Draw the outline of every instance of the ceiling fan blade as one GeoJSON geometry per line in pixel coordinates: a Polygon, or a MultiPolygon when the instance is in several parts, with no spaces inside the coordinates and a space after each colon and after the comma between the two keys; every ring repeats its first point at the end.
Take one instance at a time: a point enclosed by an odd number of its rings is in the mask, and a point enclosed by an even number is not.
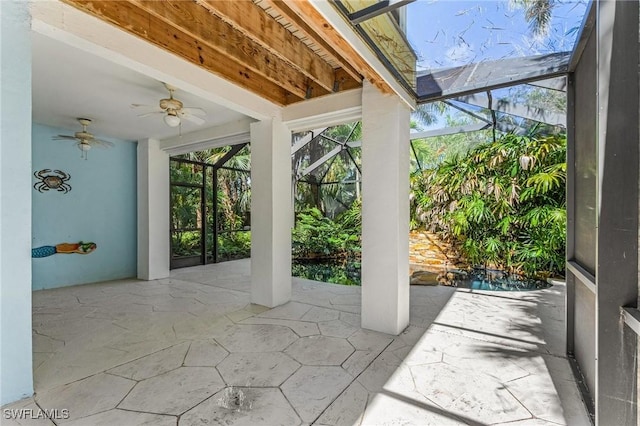
{"type": "Polygon", "coordinates": [[[58,135],[51,138],[54,140],[75,140],[77,139],[73,136],[65,135],[58,135]]]}
{"type": "Polygon", "coordinates": [[[183,113],[180,114],[180,117],[195,124],[200,125],[204,124],[206,122],[203,119],[194,115],[183,113]]]}
{"type": "Polygon", "coordinates": [[[182,112],[193,115],[200,116],[206,116],[207,112],[203,109],[198,107],[184,107],[183,109],[182,107],[182,112]]]}
{"type": "Polygon", "coordinates": [[[109,141],[106,141],[98,139],[92,139],[87,141],[89,144],[98,148],[111,148],[115,146],[115,144],[109,141]]]}
{"type": "Polygon", "coordinates": [[[138,117],[146,117],[155,114],[165,113],[165,111],[163,110],[155,110],[157,111],[146,112],[148,113],[139,114],[138,117]]]}
{"type": "Polygon", "coordinates": [[[157,108],[157,106],[155,105],[139,104],[133,103],[135,104],[131,104],[131,108],[137,108],[144,107],[153,108],[157,108]]]}

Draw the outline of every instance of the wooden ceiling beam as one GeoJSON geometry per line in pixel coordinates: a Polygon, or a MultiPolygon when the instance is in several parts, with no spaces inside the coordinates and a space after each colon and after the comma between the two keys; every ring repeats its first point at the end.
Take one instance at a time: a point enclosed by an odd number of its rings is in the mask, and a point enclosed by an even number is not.
{"type": "Polygon", "coordinates": [[[339,91],[348,90],[356,88],[362,88],[362,81],[359,80],[357,81],[351,78],[351,77],[344,68],[339,68],[335,70],[335,74],[334,79],[338,87],[335,91],[339,91]]]}
{"type": "Polygon", "coordinates": [[[194,0],[199,4],[237,29],[294,67],[325,89],[325,94],[334,90],[334,68],[295,36],[274,18],[269,15],[260,7],[251,1],[205,0],[194,0]]]}
{"type": "Polygon", "coordinates": [[[302,0],[284,2],[283,0],[261,0],[280,11],[299,27],[304,24],[314,33],[313,40],[324,40],[323,46],[330,45],[332,50],[345,62],[351,64],[375,86],[384,93],[394,93],[393,89],[389,85],[339,33],[322,15],[311,3],[311,1],[300,1],[302,0]]]}
{"type": "Polygon", "coordinates": [[[185,32],[198,41],[209,46],[227,57],[233,58],[300,98],[306,98],[308,85],[308,78],[299,71],[264,47],[251,39],[228,23],[212,15],[209,11],[193,1],[127,0],[160,19],[177,30],[185,32]]]}
{"type": "Polygon", "coordinates": [[[287,3],[280,0],[261,0],[261,3],[274,10],[292,23],[293,27],[307,38],[311,39],[315,43],[331,57],[354,81],[361,83],[362,77],[358,71],[353,67],[349,61],[334,48],[330,40],[325,39],[320,32],[316,30],[315,26],[313,27],[293,9],[289,5],[290,3],[294,6],[301,1],[294,1],[287,3]]]}
{"type": "MultiPolygon", "coordinates": [[[[239,35],[220,26],[213,26],[217,30],[204,28],[211,22],[189,22],[195,20],[191,14],[184,15],[182,8],[174,13],[181,14],[180,24],[188,23],[188,28],[177,27],[144,9],[129,1],[71,0],[61,0],[66,3],[112,24],[205,69],[242,86],[279,105],[286,105],[304,98],[306,93],[306,78],[301,74],[283,67],[282,61],[276,61],[275,67],[266,63],[268,59],[275,60],[273,56],[258,56],[260,51],[253,50],[241,42],[247,38],[236,39],[239,35]],[[209,38],[202,40],[192,34],[199,32],[203,35],[207,34],[209,38]],[[232,55],[244,49],[249,49],[237,57],[232,55]],[[262,72],[269,74],[272,78],[268,78],[262,72]],[[263,71],[258,71],[254,67],[263,71]]],[[[192,2],[149,2],[168,5],[188,3],[196,7],[212,21],[217,21],[206,10],[192,2]]]]}

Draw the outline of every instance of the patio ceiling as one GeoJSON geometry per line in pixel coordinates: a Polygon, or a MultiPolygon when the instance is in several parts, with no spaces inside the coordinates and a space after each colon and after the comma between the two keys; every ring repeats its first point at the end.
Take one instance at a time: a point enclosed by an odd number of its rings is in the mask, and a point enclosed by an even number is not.
{"type": "Polygon", "coordinates": [[[251,1],[224,1],[202,0],[170,2],[131,0],[113,2],[77,0],[63,0],[68,4],[116,26],[234,83],[238,84],[279,105],[287,105],[295,102],[361,86],[363,75],[384,91],[391,92],[390,88],[348,44],[339,42],[339,36],[328,23],[317,16],[310,19],[309,14],[318,13],[311,5],[304,2],[285,3],[273,0],[251,1]]]}
{"type": "MultiPolygon", "coordinates": [[[[130,106],[134,103],[153,106],[157,105],[159,100],[169,95],[161,81],[94,54],[35,32],[32,35],[32,116],[35,123],[76,131],[80,127],[75,117],[86,117],[92,119],[91,132],[102,137],[126,140],[138,140],[149,138],[161,140],[178,136],[179,130],[167,126],[160,115],[155,114],[147,117],[139,117],[148,108],[134,109],[130,106]]],[[[180,86],[174,95],[188,106],[200,107],[207,112],[202,118],[206,123],[199,125],[184,120],[181,131],[185,138],[192,132],[203,131],[243,120],[249,120],[247,116],[189,92],[180,86]]]]}

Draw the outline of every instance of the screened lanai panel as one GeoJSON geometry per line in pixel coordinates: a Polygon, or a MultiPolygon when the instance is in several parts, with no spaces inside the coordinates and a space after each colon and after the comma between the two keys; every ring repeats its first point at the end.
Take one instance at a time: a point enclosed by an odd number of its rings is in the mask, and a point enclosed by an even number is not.
{"type": "Polygon", "coordinates": [[[298,171],[299,181],[314,183],[320,183],[324,178],[327,173],[331,167],[334,160],[333,158],[327,161],[320,164],[316,168],[311,167],[298,171]]]}
{"type": "Polygon", "coordinates": [[[476,1],[399,1],[387,2],[387,9],[379,8],[382,14],[372,14],[365,20],[360,12],[381,2],[362,0],[338,0],[334,3],[399,81],[420,99],[431,99],[472,90],[566,71],[570,53],[573,49],[587,9],[588,0],[533,2],[496,0],[476,1]],[[407,71],[411,52],[415,55],[415,74],[407,71]]]}
{"type": "Polygon", "coordinates": [[[462,107],[456,102],[448,102],[435,101],[428,103],[422,104],[411,114],[412,125],[410,139],[415,139],[417,134],[424,132],[429,132],[441,129],[472,124],[491,123],[491,117],[487,110],[476,106],[465,105],[462,107]]]}
{"type": "MultiPolygon", "coordinates": [[[[388,67],[396,74],[399,80],[410,88],[415,89],[416,63],[418,59],[415,52],[406,36],[405,26],[406,20],[405,16],[406,11],[400,8],[387,13],[370,14],[368,18],[357,24],[357,30],[368,43],[373,46],[380,59],[387,63],[388,67]]],[[[335,3],[348,16],[371,7],[378,1],[372,0],[340,0],[335,3]]]]}
{"type": "Polygon", "coordinates": [[[503,113],[553,125],[566,126],[566,92],[523,84],[466,95],[459,96],[453,99],[458,101],[503,113]]]}
{"type": "Polygon", "coordinates": [[[597,181],[596,120],[592,119],[598,115],[597,107],[592,98],[597,86],[597,75],[595,69],[591,64],[596,64],[596,38],[592,32],[582,57],[580,66],[576,69],[575,78],[575,92],[576,116],[575,139],[575,188],[574,192],[575,202],[575,260],[594,276],[596,272],[597,226],[597,181]]]}
{"type": "Polygon", "coordinates": [[[419,73],[417,80],[417,94],[419,101],[425,101],[459,95],[521,82],[562,74],[567,72],[571,56],[570,51],[552,54],[496,60],[470,64],[462,66],[419,73]]]}
{"type": "Polygon", "coordinates": [[[202,186],[203,177],[203,169],[202,165],[191,162],[173,161],[172,159],[172,166],[170,170],[171,176],[171,181],[174,183],[182,183],[202,186]]]}
{"type": "Polygon", "coordinates": [[[339,183],[350,180],[354,180],[356,172],[354,165],[345,148],[335,157],[330,168],[324,177],[323,183],[339,183]]]}
{"type": "MultiPolygon", "coordinates": [[[[552,124],[559,122],[566,123],[565,116],[567,103],[566,92],[562,90],[547,88],[530,84],[519,85],[502,88],[491,91],[494,104],[500,111],[529,118],[537,121],[552,124]],[[554,116],[561,115],[562,119],[553,119],[554,116]]],[[[556,79],[559,83],[567,78],[563,76],[556,79]]]]}
{"type": "Polygon", "coordinates": [[[251,160],[251,151],[250,146],[251,145],[247,144],[234,155],[229,161],[225,162],[224,166],[229,167],[235,167],[244,169],[250,172],[251,160]]]}
{"type": "Polygon", "coordinates": [[[304,181],[313,183],[340,182],[345,179],[349,179],[360,166],[361,122],[356,122],[317,130],[313,132],[305,132],[294,134],[292,138],[292,162],[295,181],[304,181]]]}
{"type": "Polygon", "coordinates": [[[327,129],[321,134],[328,139],[338,142],[343,143],[350,141],[357,141],[361,139],[361,122],[357,122],[355,123],[347,124],[339,126],[335,126],[327,129]]]}
{"type": "Polygon", "coordinates": [[[316,137],[293,154],[293,167],[301,177],[302,176],[306,175],[322,166],[330,158],[326,157],[336,148],[337,144],[327,139],[320,137],[316,137]]]}

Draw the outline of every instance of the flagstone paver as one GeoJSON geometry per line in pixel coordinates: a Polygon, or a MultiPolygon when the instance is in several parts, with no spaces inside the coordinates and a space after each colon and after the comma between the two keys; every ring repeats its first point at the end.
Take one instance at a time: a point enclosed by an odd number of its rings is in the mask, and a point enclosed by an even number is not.
{"type": "Polygon", "coordinates": [[[179,415],[196,405],[225,387],[224,382],[214,367],[182,367],[175,370],[139,382],[120,404],[117,408],[151,413],[179,415]]]}
{"type": "Polygon", "coordinates": [[[270,352],[266,353],[233,353],[218,365],[218,370],[227,384],[232,386],[253,387],[266,387],[271,386],[275,387],[279,386],[299,368],[300,364],[288,356],[280,352],[270,352]]]}
{"type": "Polygon", "coordinates": [[[310,336],[301,338],[284,351],[303,365],[333,365],[340,366],[354,351],[354,347],[344,339],[324,336],[310,336]]]}
{"type": "Polygon", "coordinates": [[[226,396],[223,390],[212,397],[181,416],[178,426],[207,426],[214,425],[237,426],[295,426],[301,424],[301,420],[278,388],[251,388],[247,389],[241,388],[250,404],[250,408],[242,409],[227,408],[223,400],[226,396]]]}
{"type": "MultiPolygon", "coordinates": [[[[171,271],[171,278],[148,282],[125,280],[33,292],[34,366],[35,397],[2,407],[22,409],[69,409],[69,418],[56,420],[56,424],[91,425],[233,425],[377,425],[414,424],[426,425],[501,424],[529,426],[590,424],[564,351],[563,316],[564,285],[557,285],[545,290],[525,293],[499,294],[443,287],[411,286],[411,325],[397,337],[362,329],[360,314],[360,288],[293,279],[293,302],[271,309],[251,304],[249,260],[243,260],[171,271]],[[246,405],[235,406],[233,396],[241,390],[246,405]]],[[[2,425],[55,424],[47,420],[2,419],[2,425]]]]}

